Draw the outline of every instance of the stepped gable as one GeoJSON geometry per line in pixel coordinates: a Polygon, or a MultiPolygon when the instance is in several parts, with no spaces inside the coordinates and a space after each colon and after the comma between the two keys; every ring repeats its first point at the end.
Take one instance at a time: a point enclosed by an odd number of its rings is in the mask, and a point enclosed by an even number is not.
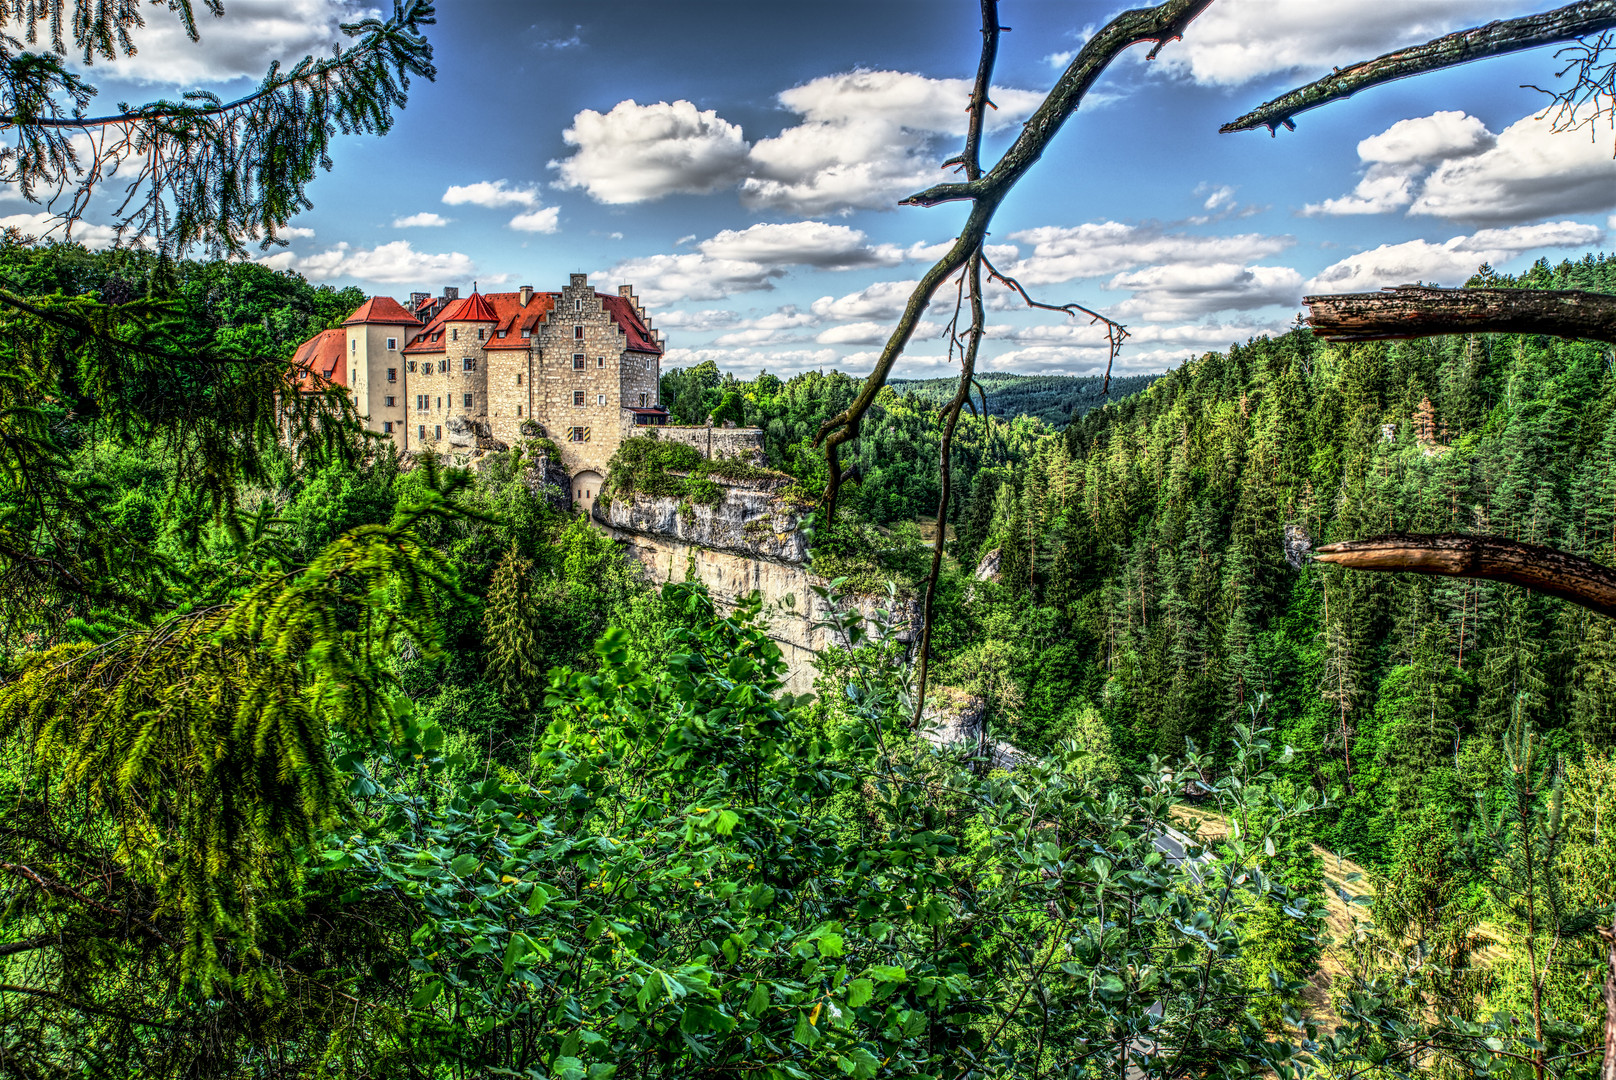
{"type": "Polygon", "coordinates": [[[305,342],[296,351],[292,362],[298,373],[297,380],[300,388],[316,389],[316,375],[337,386],[347,386],[347,366],[345,362],[347,331],[341,328],[327,329],[305,342]]]}
{"type": "Polygon", "coordinates": [[[420,321],[391,297],[379,296],[367,299],[342,325],[347,326],[370,324],[409,326],[420,326],[420,321]]]}
{"type": "Polygon", "coordinates": [[[660,356],[662,349],[655,336],[645,324],[632,304],[625,297],[597,292],[597,296],[604,302],[605,309],[625,332],[627,339],[627,348],[631,351],[647,353],[660,356]]]}

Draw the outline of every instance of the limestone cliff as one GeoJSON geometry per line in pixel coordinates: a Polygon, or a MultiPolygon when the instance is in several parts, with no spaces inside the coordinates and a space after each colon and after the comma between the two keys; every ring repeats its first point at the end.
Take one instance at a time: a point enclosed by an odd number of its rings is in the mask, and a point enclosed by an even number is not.
{"type": "MultiPolygon", "coordinates": [[[[791,672],[787,688],[798,694],[812,690],[815,657],[826,647],[838,643],[831,631],[818,624],[829,617],[829,606],[811,590],[829,583],[807,567],[808,551],[798,508],[780,496],[780,484],[765,481],[721,485],[722,497],[714,506],[695,504],[676,498],[635,494],[613,496],[596,504],[593,516],[643,567],[652,582],[695,580],[705,584],[715,602],[730,609],[755,591],[762,594],[770,636],[781,648],[791,672]]],[[[900,598],[898,611],[893,612],[897,640],[909,645],[918,635],[919,612],[916,600],[900,598]]],[[[867,616],[892,604],[887,596],[844,596],[867,616]]]]}

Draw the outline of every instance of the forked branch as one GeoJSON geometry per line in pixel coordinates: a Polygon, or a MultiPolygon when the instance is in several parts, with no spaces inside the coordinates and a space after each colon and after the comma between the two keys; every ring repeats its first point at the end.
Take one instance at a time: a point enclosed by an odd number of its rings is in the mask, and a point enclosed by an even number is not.
{"type": "Polygon", "coordinates": [[[1281,126],[1292,130],[1298,114],[1380,84],[1489,57],[1572,40],[1616,28],[1616,0],[1580,0],[1559,9],[1491,23],[1439,37],[1428,42],[1332,71],[1330,75],[1273,99],[1219,129],[1223,134],[1265,127],[1273,134],[1281,126]]]}
{"type": "Polygon", "coordinates": [[[1075,317],[1079,314],[1090,316],[1090,326],[1099,323],[1104,324],[1109,346],[1109,355],[1102,388],[1102,396],[1108,395],[1110,374],[1123,343],[1129,335],[1126,326],[1075,302],[1062,305],[1054,305],[1034,300],[1018,280],[1000,272],[984,257],[983,261],[993,279],[1016,291],[1028,306],[1035,309],[1061,312],[1075,317]]]}
{"type": "Polygon", "coordinates": [[[971,211],[954,244],[920,280],[858,397],[844,410],[821,425],[814,442],[825,446],[829,476],[825,506],[833,518],[842,473],[838,447],[857,437],[861,423],[911,337],[936,289],[980,251],[998,206],[1024,174],[1037,161],[1095,81],[1118,55],[1135,44],[1151,41],[1155,46],[1148,55],[1153,58],[1163,43],[1180,38],[1188,24],[1211,4],[1212,0],[1169,0],[1154,7],[1127,11],[1115,17],[1084,44],[1008,150],[985,176],[972,177],[970,146],[979,145],[982,117],[988,104],[986,90],[998,41],[997,0],[985,0],[983,60],[979,65],[978,86],[971,103],[971,129],[978,134],[967,137],[968,152],[949,164],[965,164],[968,178],[961,182],[940,184],[902,200],[902,205],[931,206],[953,201],[972,202],[971,211]]]}
{"type": "Polygon", "coordinates": [[[1616,570],[1550,547],[1515,542],[1496,537],[1455,534],[1390,534],[1361,540],[1333,543],[1316,548],[1315,560],[1361,570],[1410,572],[1431,575],[1488,579],[1512,583],[1567,600],[1608,617],[1616,617],[1616,570]]]}

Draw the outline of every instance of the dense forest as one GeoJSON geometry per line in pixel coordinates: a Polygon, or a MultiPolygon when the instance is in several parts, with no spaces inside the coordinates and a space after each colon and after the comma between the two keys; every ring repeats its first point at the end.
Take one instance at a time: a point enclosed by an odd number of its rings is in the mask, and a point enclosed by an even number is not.
{"type": "MultiPolygon", "coordinates": [[[[962,422],[935,641],[937,682],[986,702],[992,731],[1032,754],[1011,774],[932,747],[913,728],[911,659],[893,636],[844,607],[813,697],[792,697],[757,605],[725,612],[689,583],[654,589],[530,467],[542,439],[488,455],[473,469],[398,455],[359,428],[339,394],[294,396],[282,361],[306,334],[344,319],[360,299],[256,266],[26,242],[0,243],[3,284],[60,320],[45,339],[12,316],[2,556],[7,577],[0,729],[0,1073],[26,1076],[1019,1076],[1282,1072],[1288,1075],[1590,1075],[1599,1041],[1597,917],[1608,913],[1616,867],[1597,830],[1616,808],[1611,633],[1591,614],[1512,587],[1366,575],[1286,559],[1287,525],[1319,542],[1389,527],[1487,529],[1611,560],[1616,517],[1616,379],[1604,346],[1503,336],[1333,348],[1300,331],[1199,358],[1059,430],[1032,415],[962,422]],[[1361,931],[1330,936],[1317,843],[1368,866],[1361,931]],[[1158,837],[1209,819],[1223,824],[1183,862],[1163,858],[1158,837]],[[155,336],[73,317],[138,309],[155,336]]],[[[850,590],[919,587],[939,493],[936,404],[889,387],[866,424],[837,520],[810,519],[814,566],[850,590]]],[[[762,427],[768,456],[810,507],[826,478],[812,435],[858,388],[840,373],[740,380],[698,367],[666,376],[684,407],[762,427]]],[[[1511,283],[1612,289],[1613,260],[1593,257],[1511,283]]]]}
{"type": "MultiPolygon", "coordinates": [[[[1032,416],[1057,429],[1112,400],[1119,399],[1141,391],[1155,379],[1155,375],[1118,376],[1108,379],[1103,376],[1031,375],[992,372],[979,375],[977,381],[984,413],[1003,417],[1032,416]]],[[[957,384],[953,379],[892,380],[888,383],[901,394],[917,396],[937,407],[953,397],[957,384]]]]}

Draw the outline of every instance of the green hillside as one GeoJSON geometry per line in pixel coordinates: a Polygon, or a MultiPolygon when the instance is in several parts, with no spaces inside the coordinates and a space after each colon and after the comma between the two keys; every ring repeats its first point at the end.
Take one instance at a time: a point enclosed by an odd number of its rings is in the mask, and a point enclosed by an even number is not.
{"type": "MultiPolygon", "coordinates": [[[[1026,375],[992,373],[979,376],[977,381],[985,392],[987,412],[999,417],[1032,416],[1053,427],[1062,427],[1093,409],[1143,390],[1160,375],[1119,376],[1111,379],[1108,393],[1102,394],[1104,378],[1097,376],[1026,375]]],[[[911,394],[938,405],[952,398],[959,384],[953,377],[915,380],[892,380],[890,384],[899,394],[911,394]]]]}

